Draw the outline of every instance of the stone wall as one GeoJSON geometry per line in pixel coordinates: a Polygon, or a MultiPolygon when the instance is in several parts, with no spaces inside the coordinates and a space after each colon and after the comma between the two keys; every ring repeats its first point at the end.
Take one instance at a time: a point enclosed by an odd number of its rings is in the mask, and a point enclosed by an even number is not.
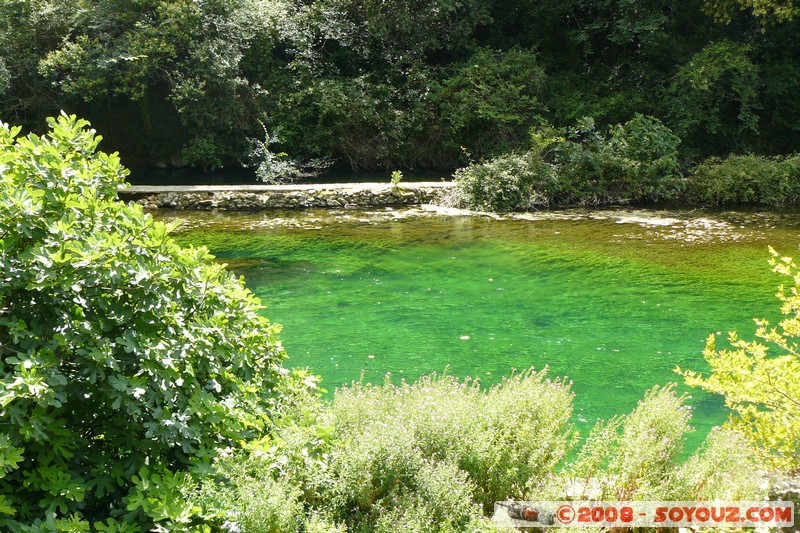
{"type": "Polygon", "coordinates": [[[119,192],[120,199],[139,203],[148,208],[247,210],[314,208],[326,207],[335,208],[369,208],[389,206],[404,206],[434,203],[454,184],[446,182],[421,182],[404,184],[394,187],[389,184],[366,183],[360,184],[288,185],[200,186],[132,186],[119,192]]]}

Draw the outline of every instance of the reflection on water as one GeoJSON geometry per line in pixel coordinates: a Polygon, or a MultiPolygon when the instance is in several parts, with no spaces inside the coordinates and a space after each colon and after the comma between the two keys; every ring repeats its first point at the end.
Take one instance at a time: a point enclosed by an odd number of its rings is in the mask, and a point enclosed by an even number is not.
{"type": "MultiPolygon", "coordinates": [[[[397,379],[410,379],[447,368],[454,375],[478,377],[490,384],[517,369],[548,366],[553,375],[567,375],[574,382],[576,421],[583,430],[596,420],[630,411],[649,387],[678,380],[673,367],[706,369],[701,353],[708,333],[736,329],[751,338],[754,317],[776,318],[778,307],[773,295],[779,281],[768,267],[768,243],[787,255],[799,255],[800,217],[793,213],[609,210],[575,210],[507,216],[469,216],[453,211],[419,208],[400,211],[316,211],[246,214],[198,212],[160,213],[162,217],[187,220],[177,235],[182,242],[203,244],[242,276],[267,307],[265,314],[285,326],[282,336],[293,366],[310,366],[330,389],[360,378],[380,383],[389,372],[397,379]]],[[[696,431],[690,444],[695,446],[712,426],[726,418],[720,399],[682,388],[691,395],[696,431]]]]}

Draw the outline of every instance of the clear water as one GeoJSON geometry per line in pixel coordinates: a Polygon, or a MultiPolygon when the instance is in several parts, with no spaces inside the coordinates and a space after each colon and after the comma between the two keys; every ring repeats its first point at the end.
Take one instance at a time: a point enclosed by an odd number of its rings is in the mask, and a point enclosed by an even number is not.
{"type": "MultiPolygon", "coordinates": [[[[701,353],[709,333],[736,330],[751,338],[754,317],[778,318],[775,290],[781,280],[769,270],[768,244],[788,255],[799,255],[800,216],[792,213],[722,213],[657,211],[567,211],[510,219],[420,213],[413,211],[376,213],[324,211],[275,214],[173,213],[187,222],[177,235],[182,242],[205,245],[239,274],[266,305],[265,315],[284,326],[282,338],[293,366],[310,366],[329,390],[358,379],[382,383],[385,374],[409,380],[433,371],[475,377],[490,385],[517,369],[549,367],[551,374],[571,378],[575,393],[575,422],[584,431],[597,420],[631,411],[649,387],[680,380],[673,368],[707,369],[701,353]]],[[[727,418],[721,399],[681,386],[692,398],[694,432],[688,446],[697,446],[710,428],[727,418]]]]}

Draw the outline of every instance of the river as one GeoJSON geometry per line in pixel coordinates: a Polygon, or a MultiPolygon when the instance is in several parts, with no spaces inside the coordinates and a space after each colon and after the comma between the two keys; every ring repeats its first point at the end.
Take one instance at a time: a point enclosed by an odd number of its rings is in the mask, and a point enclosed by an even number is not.
{"type": "Polygon", "coordinates": [[[446,372],[492,384],[516,370],[548,367],[551,376],[569,376],[576,394],[574,422],[584,431],[597,420],[631,411],[650,387],[675,381],[689,397],[696,432],[690,437],[690,448],[699,443],[713,425],[722,423],[727,416],[721,399],[683,386],[674,368],[708,369],[701,354],[708,334],[738,330],[744,338],[753,338],[753,317],[779,318],[776,288],[782,280],[769,269],[769,244],[785,255],[800,255],[800,213],[613,209],[607,210],[570,210],[501,217],[416,208],[402,211],[382,210],[372,212],[336,210],[250,213],[200,212],[159,212],[159,217],[186,221],[176,234],[181,242],[205,246],[241,276],[266,305],[265,315],[284,326],[281,338],[290,356],[288,366],[310,366],[329,391],[357,379],[381,383],[389,373],[393,380],[412,380],[425,373],[446,372]]]}

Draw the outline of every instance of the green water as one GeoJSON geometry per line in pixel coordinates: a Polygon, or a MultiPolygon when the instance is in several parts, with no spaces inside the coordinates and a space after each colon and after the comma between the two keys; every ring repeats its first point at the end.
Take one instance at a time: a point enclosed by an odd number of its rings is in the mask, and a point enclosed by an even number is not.
{"type": "MultiPolygon", "coordinates": [[[[705,338],[714,331],[739,330],[745,337],[753,336],[752,317],[778,318],[774,293],[779,280],[768,267],[768,243],[787,255],[796,254],[800,240],[800,214],[720,213],[629,211],[571,211],[505,220],[466,216],[320,211],[272,214],[178,213],[188,223],[177,234],[184,243],[203,244],[244,278],[266,306],[266,316],[284,326],[282,338],[293,366],[310,366],[329,390],[361,378],[380,383],[388,372],[397,380],[446,369],[453,375],[477,377],[489,385],[516,369],[549,367],[551,375],[570,376],[575,393],[575,422],[584,430],[597,419],[631,411],[649,387],[680,380],[673,368],[706,369],[702,354],[705,338]]],[[[681,386],[691,397],[696,429],[689,446],[696,445],[712,426],[727,418],[721,400],[681,386]]]]}

